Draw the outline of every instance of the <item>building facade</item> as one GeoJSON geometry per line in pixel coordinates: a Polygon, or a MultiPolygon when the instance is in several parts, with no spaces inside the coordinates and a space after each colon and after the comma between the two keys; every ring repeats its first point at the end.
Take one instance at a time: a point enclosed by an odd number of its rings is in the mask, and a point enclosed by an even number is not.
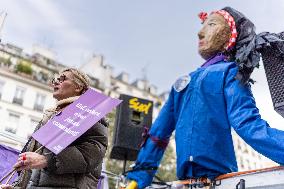
{"type": "Polygon", "coordinates": [[[239,171],[244,171],[251,170],[260,169],[268,167],[277,166],[278,164],[267,158],[257,152],[251,147],[242,139],[239,137],[235,131],[232,131],[233,141],[236,155],[239,171]]]}
{"type": "Polygon", "coordinates": [[[0,128],[0,142],[17,149],[21,149],[42,117],[43,110],[55,104],[55,102],[52,97],[52,89],[49,85],[50,78],[56,74],[58,69],[63,69],[62,65],[56,63],[52,60],[38,54],[29,55],[24,53],[22,49],[10,44],[0,44],[0,113],[1,111],[0,117],[2,121],[0,128]]]}

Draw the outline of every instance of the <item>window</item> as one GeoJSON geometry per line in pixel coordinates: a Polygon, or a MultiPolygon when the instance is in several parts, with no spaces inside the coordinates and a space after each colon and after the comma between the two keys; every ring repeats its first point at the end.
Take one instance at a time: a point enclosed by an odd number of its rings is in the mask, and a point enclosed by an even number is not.
{"type": "Polygon", "coordinates": [[[254,162],[254,169],[257,169],[258,167],[256,162],[254,162]]]}
{"type": "Polygon", "coordinates": [[[242,170],[245,168],[243,158],[241,158],[240,161],[240,166],[242,170]]]}
{"type": "Polygon", "coordinates": [[[25,89],[21,87],[17,87],[15,93],[13,100],[13,103],[21,105],[23,104],[23,100],[25,92],[25,89]]]}
{"type": "Polygon", "coordinates": [[[0,99],[1,99],[3,91],[4,85],[5,84],[4,81],[0,81],[0,99]]]}
{"type": "Polygon", "coordinates": [[[41,71],[39,73],[35,74],[36,79],[41,82],[44,83],[48,83],[48,74],[45,73],[41,71]]]}
{"type": "Polygon", "coordinates": [[[39,122],[39,120],[34,118],[31,118],[30,120],[30,124],[29,129],[27,133],[28,133],[27,136],[27,138],[31,138],[30,137],[34,131],[39,122]]]}
{"type": "Polygon", "coordinates": [[[34,105],[34,110],[41,111],[43,111],[44,106],[46,97],[45,95],[41,94],[38,93],[36,96],[36,97],[34,105]]]}
{"type": "Polygon", "coordinates": [[[243,149],[242,148],[240,143],[239,142],[237,146],[238,150],[239,150],[243,149]]]}
{"type": "Polygon", "coordinates": [[[128,86],[127,88],[128,92],[132,93],[133,91],[132,87],[128,86]]]}
{"type": "Polygon", "coordinates": [[[8,123],[5,128],[5,131],[15,134],[16,134],[18,126],[19,126],[20,115],[19,115],[15,113],[9,113],[8,123]]]}

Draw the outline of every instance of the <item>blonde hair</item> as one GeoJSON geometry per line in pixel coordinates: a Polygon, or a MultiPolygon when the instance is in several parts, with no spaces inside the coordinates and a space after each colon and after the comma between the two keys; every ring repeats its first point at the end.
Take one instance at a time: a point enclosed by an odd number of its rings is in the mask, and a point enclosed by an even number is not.
{"type": "Polygon", "coordinates": [[[83,72],[75,68],[66,68],[64,69],[59,73],[67,72],[71,72],[73,75],[74,82],[83,88],[82,91],[83,94],[90,86],[90,78],[83,72]]]}

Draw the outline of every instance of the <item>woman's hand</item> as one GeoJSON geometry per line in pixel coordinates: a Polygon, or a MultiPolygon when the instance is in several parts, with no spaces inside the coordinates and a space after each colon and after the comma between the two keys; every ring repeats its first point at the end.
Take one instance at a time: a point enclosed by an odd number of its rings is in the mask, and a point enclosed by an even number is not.
{"type": "Polygon", "coordinates": [[[13,186],[4,184],[2,184],[1,186],[0,184],[0,189],[13,189],[13,186]]]}
{"type": "Polygon", "coordinates": [[[14,166],[14,168],[18,171],[22,170],[39,169],[45,168],[47,165],[47,161],[46,157],[37,153],[33,152],[27,152],[20,154],[17,162],[14,166]]]}

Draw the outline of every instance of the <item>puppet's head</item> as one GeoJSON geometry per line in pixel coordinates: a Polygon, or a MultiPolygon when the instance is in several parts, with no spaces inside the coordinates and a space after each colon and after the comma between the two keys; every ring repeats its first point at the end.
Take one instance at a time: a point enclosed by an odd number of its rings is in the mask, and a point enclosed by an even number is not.
{"type": "Polygon", "coordinates": [[[216,55],[216,53],[224,53],[229,54],[232,56],[236,50],[236,46],[243,45],[242,40],[251,40],[255,35],[255,29],[254,24],[241,13],[234,9],[230,7],[226,7],[220,10],[211,12],[209,16],[207,13],[201,12],[199,15],[200,19],[202,20],[203,26],[198,34],[199,38],[199,52],[203,58],[207,59],[212,56],[216,55]],[[211,51],[213,53],[207,53],[203,51],[207,49],[206,51],[209,52],[211,51]],[[208,58],[207,54],[211,54],[208,58]]]}
{"type": "Polygon", "coordinates": [[[234,9],[230,7],[226,7],[218,11],[214,11],[208,15],[203,12],[199,14],[199,16],[203,23],[203,26],[198,34],[199,40],[199,53],[204,59],[208,59],[216,55],[221,53],[226,56],[228,60],[235,61],[238,65],[239,69],[239,73],[236,77],[245,83],[249,80],[250,75],[255,67],[257,67],[260,59],[260,55],[257,51],[255,42],[256,36],[254,24],[247,18],[241,13],[234,9]]]}
{"type": "Polygon", "coordinates": [[[200,30],[198,34],[199,40],[199,53],[204,59],[208,59],[214,56],[219,53],[224,53],[228,47],[230,39],[231,34],[231,30],[229,25],[225,19],[222,15],[216,12],[214,12],[207,17],[209,18],[204,19],[203,26],[201,30],[200,30]]]}

